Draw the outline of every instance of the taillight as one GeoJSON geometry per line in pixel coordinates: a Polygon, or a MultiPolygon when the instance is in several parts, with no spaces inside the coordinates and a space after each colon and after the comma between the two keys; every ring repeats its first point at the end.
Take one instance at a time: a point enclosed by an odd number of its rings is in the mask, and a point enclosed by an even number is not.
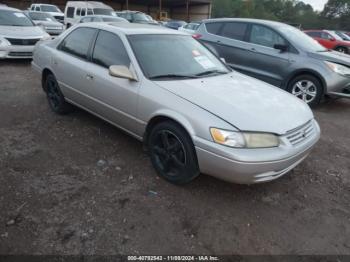
{"type": "Polygon", "coordinates": [[[199,39],[203,36],[200,34],[194,34],[191,36],[195,39],[199,39]]]}

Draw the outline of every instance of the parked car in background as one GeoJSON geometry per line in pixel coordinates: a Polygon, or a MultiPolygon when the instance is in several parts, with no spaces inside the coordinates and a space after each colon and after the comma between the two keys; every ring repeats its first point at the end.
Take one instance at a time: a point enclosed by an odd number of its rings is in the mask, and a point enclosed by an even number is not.
{"type": "Polygon", "coordinates": [[[35,44],[41,40],[50,39],[50,36],[40,27],[35,25],[22,11],[2,5],[0,5],[0,59],[9,58],[31,58],[35,44]]]}
{"type": "Polygon", "coordinates": [[[216,19],[204,20],[194,36],[220,57],[225,59],[227,64],[237,70],[286,90],[312,106],[317,105],[325,94],[344,96],[343,92],[350,88],[350,57],[344,54],[328,50],[301,31],[296,28],[286,24],[271,21],[252,19],[231,19],[216,19]]]}
{"type": "Polygon", "coordinates": [[[158,25],[158,22],[154,21],[151,17],[147,15],[142,12],[136,11],[131,11],[127,10],[123,11],[116,12],[117,17],[121,17],[127,20],[131,23],[147,24],[154,25],[158,25]]]}
{"type": "Polygon", "coordinates": [[[90,23],[76,26],[55,39],[37,45],[32,66],[39,74],[51,109],[58,114],[68,113],[72,103],[115,125],[143,142],[148,149],[153,166],[159,175],[172,183],[181,184],[190,182],[202,172],[232,182],[250,184],[270,181],[281,177],[305,159],[319,138],[320,130],[309,107],[300,100],[285,92],[256,79],[234,72],[206,48],[186,33],[147,25],[125,24],[90,23]]]}
{"type": "Polygon", "coordinates": [[[342,40],[346,41],[350,41],[350,36],[347,35],[346,32],[342,31],[333,31],[334,33],[338,35],[338,36],[342,38],[342,40]]]}
{"type": "Polygon", "coordinates": [[[165,27],[177,30],[182,26],[186,25],[187,23],[185,21],[179,20],[171,20],[167,21],[164,25],[165,27]]]}
{"type": "Polygon", "coordinates": [[[333,31],[325,30],[308,30],[303,32],[307,33],[306,34],[313,38],[317,41],[323,46],[328,49],[336,50],[336,51],[348,54],[349,52],[350,54],[350,42],[346,41],[345,41],[338,35],[333,31]]]}
{"type": "Polygon", "coordinates": [[[30,11],[26,12],[25,12],[29,17],[37,26],[41,26],[48,34],[53,35],[57,35],[61,34],[64,30],[64,25],[56,20],[53,16],[48,13],[43,12],[30,11]]]}
{"type": "Polygon", "coordinates": [[[100,15],[90,15],[85,17],[84,17],[80,19],[79,23],[96,22],[122,22],[129,23],[129,21],[123,18],[119,17],[100,15]]]}
{"type": "Polygon", "coordinates": [[[47,13],[51,15],[58,21],[61,23],[64,23],[64,13],[55,5],[50,4],[46,4],[36,3],[37,4],[32,4],[29,9],[31,11],[43,12],[47,13]]]}
{"type": "Polygon", "coordinates": [[[79,23],[81,18],[90,15],[104,15],[115,16],[114,11],[111,7],[101,2],[89,1],[68,1],[66,5],[65,12],[65,23],[67,28],[71,27],[71,26],[76,24],[79,23]]]}
{"type": "Polygon", "coordinates": [[[201,24],[196,22],[193,22],[186,24],[178,28],[178,30],[189,33],[190,34],[194,34],[200,25],[201,24]]]}

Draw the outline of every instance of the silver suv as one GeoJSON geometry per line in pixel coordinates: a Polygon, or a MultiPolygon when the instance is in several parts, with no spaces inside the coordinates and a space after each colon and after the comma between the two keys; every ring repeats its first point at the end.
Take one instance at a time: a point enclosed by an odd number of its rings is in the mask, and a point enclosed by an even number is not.
{"type": "Polygon", "coordinates": [[[343,92],[350,90],[350,59],[348,55],[326,49],[304,33],[292,26],[277,22],[253,19],[205,19],[193,36],[203,43],[220,57],[225,59],[227,64],[233,68],[244,73],[284,89],[303,100],[310,105],[317,105],[325,94],[330,94],[347,97],[343,92]]]}

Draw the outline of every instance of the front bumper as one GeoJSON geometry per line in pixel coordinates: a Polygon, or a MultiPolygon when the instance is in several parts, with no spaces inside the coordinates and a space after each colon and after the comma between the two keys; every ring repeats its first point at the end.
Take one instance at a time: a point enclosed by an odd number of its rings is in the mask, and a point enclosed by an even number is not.
{"type": "Polygon", "coordinates": [[[195,147],[197,155],[199,167],[201,172],[230,182],[242,184],[250,184],[266,182],[274,180],[282,176],[290,171],[305,159],[311,151],[313,147],[319,139],[320,135],[320,128],[314,119],[312,123],[315,131],[306,139],[297,145],[288,144],[283,136],[281,138],[281,144],[278,148],[258,149],[235,149],[216,144],[212,142],[198,138],[194,139],[195,147]]]}
{"type": "Polygon", "coordinates": [[[31,59],[33,55],[34,47],[35,46],[20,46],[8,45],[10,46],[2,47],[0,49],[0,59],[31,59]]]}
{"type": "Polygon", "coordinates": [[[331,95],[335,93],[343,93],[350,89],[350,77],[348,77],[342,76],[336,73],[332,73],[329,77],[326,78],[326,81],[327,89],[325,93],[331,95]]]}

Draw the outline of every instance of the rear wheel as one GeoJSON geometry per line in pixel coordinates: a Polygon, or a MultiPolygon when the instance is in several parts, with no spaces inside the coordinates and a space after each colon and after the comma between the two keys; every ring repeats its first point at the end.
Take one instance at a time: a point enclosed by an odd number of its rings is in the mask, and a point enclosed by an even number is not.
{"type": "Polygon", "coordinates": [[[287,91],[288,91],[295,96],[301,99],[306,103],[311,106],[315,106],[319,104],[321,100],[323,94],[323,90],[321,82],[315,77],[310,75],[304,74],[306,75],[302,75],[298,76],[291,80],[288,86],[287,91]]]}
{"type": "Polygon", "coordinates": [[[50,74],[46,76],[45,83],[45,88],[49,105],[52,110],[53,111],[58,114],[66,114],[72,111],[72,105],[71,105],[65,101],[64,97],[60,89],[57,81],[53,74],[50,74]]]}
{"type": "Polygon", "coordinates": [[[190,137],[184,129],[179,125],[171,121],[168,121],[157,124],[151,131],[148,141],[148,147],[150,154],[152,164],[159,176],[174,184],[185,184],[190,182],[200,174],[194,146],[190,137]]]}

